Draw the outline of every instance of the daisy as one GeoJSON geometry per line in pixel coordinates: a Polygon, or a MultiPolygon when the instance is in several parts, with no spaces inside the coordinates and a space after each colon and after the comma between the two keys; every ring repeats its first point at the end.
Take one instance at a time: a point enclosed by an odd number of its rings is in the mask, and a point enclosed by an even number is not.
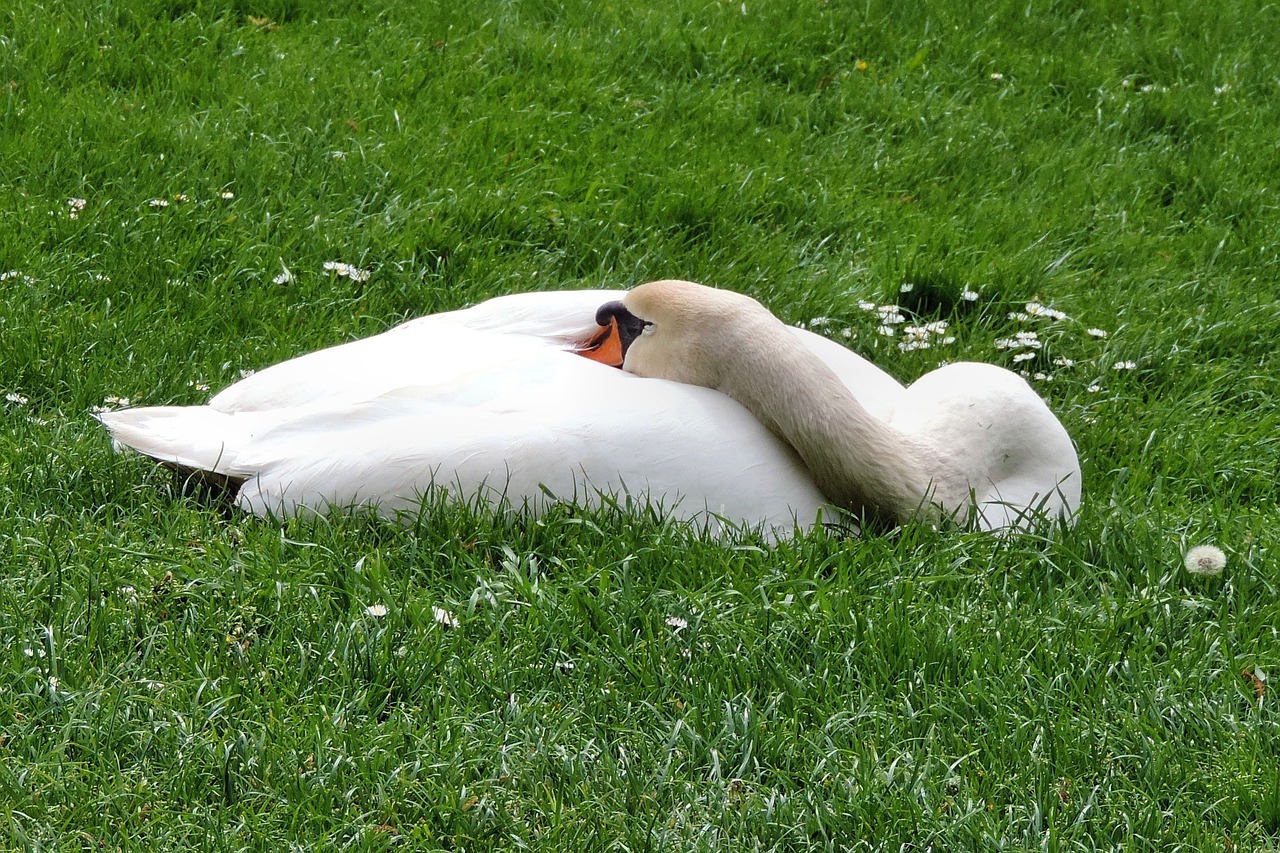
{"type": "Polygon", "coordinates": [[[454,614],[449,611],[437,606],[433,606],[431,611],[436,622],[448,628],[457,628],[459,625],[459,620],[454,614]]]}

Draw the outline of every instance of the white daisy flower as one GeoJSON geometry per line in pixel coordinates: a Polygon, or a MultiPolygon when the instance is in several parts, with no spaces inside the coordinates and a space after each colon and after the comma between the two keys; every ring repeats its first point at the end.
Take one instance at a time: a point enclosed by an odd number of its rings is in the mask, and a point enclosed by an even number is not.
{"type": "Polygon", "coordinates": [[[1102,339],[1108,337],[1108,332],[1099,328],[1091,328],[1087,330],[1087,334],[1093,337],[1102,339]]]}
{"type": "Polygon", "coordinates": [[[1046,318],[1052,320],[1066,320],[1070,318],[1063,312],[1043,305],[1035,302],[1026,303],[1025,311],[1028,315],[1046,318]]]}
{"type": "Polygon", "coordinates": [[[458,619],[454,614],[449,611],[437,606],[433,606],[431,611],[436,622],[448,628],[457,628],[460,624],[458,619]]]}
{"type": "Polygon", "coordinates": [[[678,616],[670,616],[665,619],[666,625],[676,631],[682,630],[688,627],[688,623],[686,619],[678,616]]]}
{"type": "Polygon", "coordinates": [[[383,604],[378,603],[370,605],[365,608],[366,615],[375,618],[380,618],[386,616],[388,612],[388,608],[383,604]]]}

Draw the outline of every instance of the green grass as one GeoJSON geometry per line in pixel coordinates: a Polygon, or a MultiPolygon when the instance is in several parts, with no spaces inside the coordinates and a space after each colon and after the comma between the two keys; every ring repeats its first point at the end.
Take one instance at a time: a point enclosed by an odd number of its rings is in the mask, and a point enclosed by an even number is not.
{"type": "Polygon", "coordinates": [[[1280,9],[1249,3],[856,4],[841,2],[335,2],[289,0],[17,0],[0,9],[0,274],[0,424],[0,837],[13,849],[493,849],[1263,850],[1280,848],[1280,722],[1273,680],[1259,698],[1248,676],[1280,672],[1277,262],[1279,258],[1280,9]],[[247,369],[506,291],[631,284],[679,276],[753,293],[789,322],[812,324],[906,379],[962,357],[1025,369],[1079,443],[1086,503],[1077,528],[1048,537],[906,531],[852,541],[819,532],[769,548],[748,535],[725,547],[645,516],[558,510],[538,520],[433,503],[409,526],[345,517],[278,526],[200,506],[144,461],[114,456],[88,410],[112,396],[147,404],[199,402],[247,369]],[[902,304],[913,321],[947,320],[954,343],[904,353],[859,301],[902,304]],[[1223,576],[1200,579],[1181,568],[1183,550],[1216,541],[1230,558],[1223,576]],[[1033,328],[1044,345],[1026,362],[995,342],[1033,328]],[[373,272],[363,284],[323,271],[335,259],[373,272]],[[1010,318],[1035,300],[1070,318],[1010,318]]]}

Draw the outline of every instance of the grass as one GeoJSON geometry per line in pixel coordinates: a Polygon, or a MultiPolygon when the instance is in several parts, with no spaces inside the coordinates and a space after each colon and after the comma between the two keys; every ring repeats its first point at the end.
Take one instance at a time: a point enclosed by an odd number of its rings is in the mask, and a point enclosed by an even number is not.
{"type": "Polygon", "coordinates": [[[838,2],[628,4],[602,0],[447,3],[200,0],[17,1],[0,10],[0,407],[0,828],[14,849],[1038,849],[1263,850],[1280,848],[1280,720],[1269,674],[1280,670],[1276,511],[1280,470],[1276,293],[1280,11],[1251,3],[854,4],[838,2]],[[113,396],[141,403],[197,403],[248,369],[506,291],[631,284],[672,275],[743,290],[910,379],[946,360],[983,359],[1026,370],[1077,440],[1085,471],[1085,509],[1075,530],[1004,538],[917,529],[852,541],[819,532],[772,547],[746,535],[726,548],[645,515],[560,509],[538,520],[433,502],[408,526],[342,516],[279,526],[202,507],[142,461],[114,456],[88,411],[113,396]],[[945,320],[953,343],[903,351],[859,301],[903,305],[910,323],[945,320]],[[1184,549],[1209,540],[1229,553],[1224,575],[1201,579],[1180,567],[1184,549]],[[371,271],[363,283],[324,270],[327,260],[371,271]],[[1033,329],[1041,348],[996,346],[1033,329]],[[1066,313],[1018,319],[1032,301],[1066,313]]]}

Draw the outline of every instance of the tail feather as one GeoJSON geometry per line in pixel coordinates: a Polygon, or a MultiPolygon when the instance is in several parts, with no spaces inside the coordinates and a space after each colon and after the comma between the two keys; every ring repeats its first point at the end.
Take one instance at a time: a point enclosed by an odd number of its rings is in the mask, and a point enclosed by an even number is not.
{"type": "Polygon", "coordinates": [[[127,448],[187,473],[197,472],[240,481],[254,473],[237,465],[239,450],[250,436],[245,424],[236,416],[201,406],[184,407],[161,406],[116,410],[94,415],[110,433],[117,449],[127,448]]]}

